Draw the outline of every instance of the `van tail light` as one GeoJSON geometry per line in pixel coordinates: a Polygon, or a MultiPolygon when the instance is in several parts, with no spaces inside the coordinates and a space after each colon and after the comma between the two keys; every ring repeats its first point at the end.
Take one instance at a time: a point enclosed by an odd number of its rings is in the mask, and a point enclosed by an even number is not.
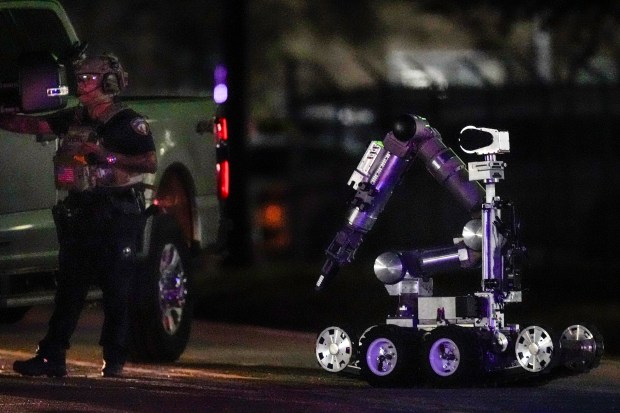
{"type": "Polygon", "coordinates": [[[213,131],[216,141],[216,145],[222,142],[226,142],[228,139],[228,134],[227,121],[225,117],[215,117],[213,131]]]}
{"type": "Polygon", "coordinates": [[[230,185],[230,174],[229,163],[228,159],[218,163],[216,167],[217,169],[218,195],[221,200],[227,199],[229,195],[230,185]]]}
{"type": "Polygon", "coordinates": [[[213,125],[213,131],[215,139],[216,149],[216,159],[217,189],[217,195],[220,200],[225,200],[229,197],[230,191],[230,170],[228,144],[228,131],[226,118],[222,117],[215,117],[213,125]]]}

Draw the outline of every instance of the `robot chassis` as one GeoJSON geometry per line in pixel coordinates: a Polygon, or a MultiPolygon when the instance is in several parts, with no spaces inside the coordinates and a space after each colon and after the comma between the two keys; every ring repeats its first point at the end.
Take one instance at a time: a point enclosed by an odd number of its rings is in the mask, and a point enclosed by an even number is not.
{"type": "Polygon", "coordinates": [[[445,385],[462,384],[474,379],[517,372],[517,377],[544,374],[559,366],[575,372],[585,372],[599,365],[603,352],[603,338],[595,327],[578,324],[570,325],[558,337],[548,328],[536,325],[520,328],[518,324],[506,324],[505,304],[521,302],[520,265],[525,249],[519,242],[513,205],[496,195],[496,183],[504,179],[505,163],[497,159],[497,155],[508,153],[510,149],[508,132],[468,125],[460,132],[459,145],[465,153],[483,156],[483,160],[466,164],[442,142],[440,134],[423,117],[407,114],[399,117],[383,140],[371,142],[348,183],[356,192],[350,204],[347,222],[336,235],[326,251],[327,258],[315,286],[316,291],[322,290],[336,274],[341,266],[353,261],[355,253],[383,210],[393,191],[416,157],[424,162],[429,173],[454,196],[471,214],[472,219],[464,226],[461,237],[454,239],[451,245],[432,249],[385,252],[375,259],[374,272],[391,296],[399,297],[396,315],[388,316],[385,323],[367,328],[357,340],[341,327],[329,326],[317,336],[315,354],[319,365],[328,372],[356,372],[373,386],[388,386],[414,381],[445,385]],[[433,273],[464,268],[481,268],[481,290],[466,296],[433,296],[433,273]]]}

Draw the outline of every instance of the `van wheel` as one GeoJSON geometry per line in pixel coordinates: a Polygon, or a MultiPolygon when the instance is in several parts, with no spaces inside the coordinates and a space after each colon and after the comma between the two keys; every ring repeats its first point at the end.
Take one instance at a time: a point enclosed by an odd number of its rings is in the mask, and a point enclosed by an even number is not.
{"type": "Polygon", "coordinates": [[[191,293],[191,281],[189,273],[189,250],[180,227],[169,214],[153,215],[152,233],[148,256],[137,276],[136,289],[137,304],[133,310],[132,319],[132,338],[130,352],[132,359],[139,361],[167,362],[177,360],[186,348],[189,337],[193,313],[193,305],[191,293]]]}

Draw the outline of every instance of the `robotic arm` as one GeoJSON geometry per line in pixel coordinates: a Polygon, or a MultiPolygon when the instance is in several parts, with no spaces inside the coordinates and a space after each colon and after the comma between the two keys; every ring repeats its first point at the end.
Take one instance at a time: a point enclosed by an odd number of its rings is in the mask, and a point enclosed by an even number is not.
{"type": "Polygon", "coordinates": [[[441,185],[445,186],[474,217],[480,215],[480,205],[484,202],[485,192],[480,184],[469,180],[466,166],[451,149],[445,146],[438,131],[430,126],[427,120],[419,116],[406,114],[399,117],[394,124],[394,129],[385,136],[383,140],[371,142],[356,169],[349,180],[349,185],[357,190],[351,202],[346,224],[336,235],[326,250],[327,257],[315,286],[315,290],[321,291],[337,273],[342,265],[352,262],[365,234],[371,230],[395,188],[416,157],[421,158],[429,172],[441,185]]]}

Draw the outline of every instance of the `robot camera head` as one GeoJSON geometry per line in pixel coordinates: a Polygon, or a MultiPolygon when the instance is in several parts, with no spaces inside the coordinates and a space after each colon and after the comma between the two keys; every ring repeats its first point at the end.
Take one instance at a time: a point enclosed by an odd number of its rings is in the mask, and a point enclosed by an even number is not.
{"type": "Polygon", "coordinates": [[[461,130],[459,138],[459,143],[462,150],[467,153],[480,155],[506,153],[510,152],[509,135],[507,131],[501,131],[494,129],[471,126],[467,126],[461,130]]]}
{"type": "Polygon", "coordinates": [[[79,77],[82,75],[97,75],[101,77],[101,81],[100,85],[104,93],[112,95],[116,95],[126,88],[128,75],[124,70],[117,57],[111,54],[101,55],[83,58],[74,63],[75,76],[79,77]]]}

